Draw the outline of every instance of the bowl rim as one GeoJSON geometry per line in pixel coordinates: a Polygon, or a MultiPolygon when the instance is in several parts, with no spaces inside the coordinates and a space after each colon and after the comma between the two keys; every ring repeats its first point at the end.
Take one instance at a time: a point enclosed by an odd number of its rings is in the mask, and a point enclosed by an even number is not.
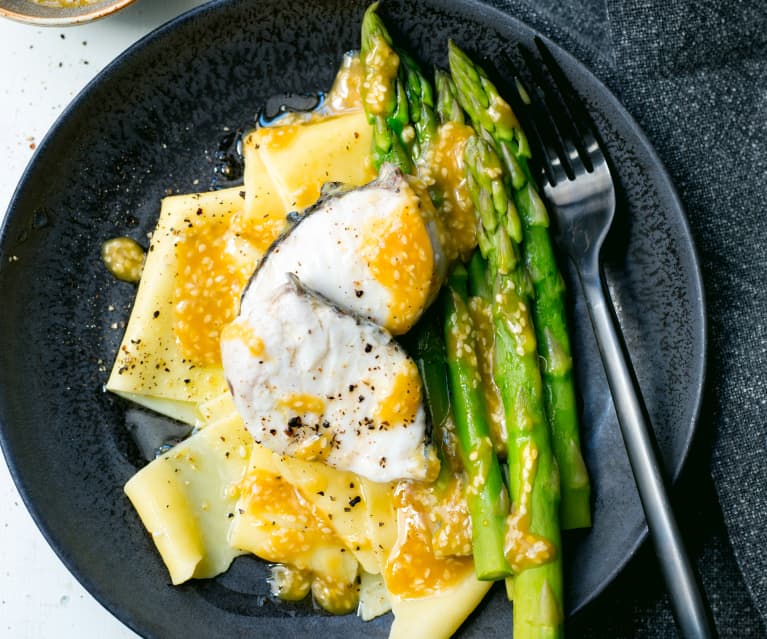
{"type": "Polygon", "coordinates": [[[0,6],[0,16],[22,23],[39,26],[74,26],[103,18],[133,3],[136,0],[113,0],[113,2],[96,4],[92,10],[85,12],[67,15],[67,8],[47,7],[59,15],[35,16],[20,12],[16,10],[0,6]]]}

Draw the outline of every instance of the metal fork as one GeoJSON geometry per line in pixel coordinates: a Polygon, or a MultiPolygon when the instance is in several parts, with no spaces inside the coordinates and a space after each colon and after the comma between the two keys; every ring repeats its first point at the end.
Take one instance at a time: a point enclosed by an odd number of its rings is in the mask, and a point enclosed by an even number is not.
{"type": "Polygon", "coordinates": [[[558,245],[568,253],[577,270],[612,395],[622,434],[654,546],[669,593],[678,628],[684,638],[706,638],[714,636],[709,613],[681,538],[668,495],[651,426],[625,346],[619,332],[600,264],[600,251],[615,216],[616,202],[614,183],[607,160],[595,133],[595,127],[551,53],[540,38],[536,38],[535,42],[544,65],[554,82],[549,81],[530,51],[521,47],[523,58],[533,78],[532,92],[517,73],[516,84],[521,100],[529,106],[532,97],[537,117],[545,117],[550,131],[556,131],[559,135],[550,136],[532,118],[530,124],[540,144],[544,158],[544,193],[548,199],[556,222],[558,245]]]}

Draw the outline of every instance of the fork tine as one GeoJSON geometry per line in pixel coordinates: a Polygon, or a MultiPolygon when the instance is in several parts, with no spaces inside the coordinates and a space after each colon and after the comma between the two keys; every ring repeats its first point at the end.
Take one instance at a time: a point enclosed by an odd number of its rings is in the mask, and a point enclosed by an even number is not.
{"type": "Polygon", "coordinates": [[[570,113],[573,126],[582,141],[582,150],[585,162],[591,171],[603,156],[597,127],[589,111],[549,49],[540,37],[536,36],[534,42],[542,60],[545,65],[570,113]]]}
{"type": "Polygon", "coordinates": [[[540,164],[541,171],[548,182],[552,184],[567,178],[567,176],[560,160],[561,149],[557,148],[559,143],[554,136],[546,135],[547,127],[539,127],[539,121],[540,117],[536,117],[536,110],[531,108],[532,103],[531,92],[521,75],[517,67],[508,54],[503,50],[500,55],[501,63],[500,70],[498,65],[488,65],[491,69],[503,71],[497,77],[496,83],[503,88],[503,95],[508,101],[513,111],[520,121],[522,129],[526,131],[533,148],[538,152],[534,154],[532,160],[535,165],[540,164]],[[509,81],[510,76],[514,82],[509,81]]]}
{"type": "Polygon", "coordinates": [[[536,107],[548,115],[549,125],[557,134],[561,142],[561,147],[568,171],[568,175],[571,179],[592,168],[589,160],[584,161],[585,151],[582,147],[582,138],[573,123],[573,118],[559,90],[551,81],[546,72],[547,67],[539,62],[528,48],[520,44],[519,49],[535,87],[536,107]]]}
{"type": "MultiPolygon", "coordinates": [[[[552,186],[573,177],[574,173],[571,163],[571,147],[563,129],[557,124],[558,118],[551,111],[540,86],[533,80],[526,80],[511,60],[508,54],[504,52],[502,56],[505,62],[513,72],[515,81],[513,89],[509,91],[509,95],[517,99],[518,106],[512,103],[513,108],[520,119],[523,130],[533,130],[540,154],[536,154],[544,159],[543,174],[552,186]]],[[[530,65],[523,59],[525,66],[530,65]]]]}

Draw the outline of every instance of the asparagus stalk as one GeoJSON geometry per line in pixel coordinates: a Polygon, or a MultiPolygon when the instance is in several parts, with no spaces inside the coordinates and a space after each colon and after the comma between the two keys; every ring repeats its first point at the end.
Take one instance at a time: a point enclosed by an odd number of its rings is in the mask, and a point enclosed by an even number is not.
{"type": "Polygon", "coordinates": [[[516,244],[521,238],[520,222],[516,209],[504,183],[504,171],[499,159],[489,146],[479,138],[475,136],[468,141],[464,152],[468,170],[467,181],[479,221],[478,230],[479,247],[483,255],[492,262],[493,266],[500,274],[507,274],[515,268],[518,261],[518,249],[516,244]]]}
{"type": "Polygon", "coordinates": [[[409,115],[407,98],[400,69],[400,59],[392,46],[392,40],[384,24],[376,12],[379,3],[375,2],[369,6],[363,17],[361,32],[361,51],[360,56],[363,69],[361,88],[363,103],[368,119],[373,128],[373,160],[377,169],[384,163],[396,164],[404,173],[412,173],[412,165],[408,137],[409,115]]]}
{"type": "MultiPolygon", "coordinates": [[[[479,383],[479,373],[473,324],[467,308],[466,271],[460,265],[454,269],[446,302],[445,343],[454,421],[459,454],[468,482],[467,500],[472,522],[472,540],[475,571],[479,579],[495,580],[510,575],[510,570],[504,556],[505,519],[509,510],[508,496],[491,438],[484,393],[479,383]]],[[[405,83],[410,113],[414,122],[415,138],[412,150],[414,164],[418,166],[429,161],[429,147],[436,139],[439,125],[463,120],[463,114],[457,102],[449,110],[445,108],[440,123],[436,114],[431,86],[414,60],[403,51],[398,50],[405,72],[405,83]]],[[[431,195],[443,216],[450,214],[440,206],[442,196],[432,188],[431,195]]],[[[448,100],[442,97],[443,106],[448,100]]]]}
{"type": "Polygon", "coordinates": [[[457,99],[456,94],[455,86],[449,74],[438,68],[435,72],[435,83],[437,95],[437,102],[436,109],[438,118],[441,123],[453,122],[458,123],[464,123],[464,113],[457,99]]]}
{"type": "Polygon", "coordinates": [[[514,200],[522,222],[524,260],[535,294],[534,316],[539,354],[543,363],[543,381],[545,389],[546,411],[552,434],[552,442],[561,477],[561,522],[564,529],[588,527],[591,523],[589,478],[581,452],[576,401],[572,372],[572,361],[564,297],[564,284],[558,268],[548,230],[548,215],[536,188],[528,163],[530,151],[526,137],[514,113],[498,92],[483,70],[473,62],[451,41],[449,53],[451,70],[456,82],[458,98],[478,132],[491,143],[502,160],[512,188],[514,200]]]}
{"type": "Polygon", "coordinates": [[[404,73],[405,94],[408,100],[409,112],[413,125],[415,138],[411,153],[415,164],[428,159],[428,148],[436,136],[438,124],[434,108],[433,90],[430,82],[423,74],[419,66],[411,56],[401,49],[397,49],[404,73]]]}
{"type": "Polygon", "coordinates": [[[490,270],[493,275],[492,311],[495,337],[494,360],[494,377],[502,398],[506,417],[510,492],[513,504],[512,513],[507,520],[506,555],[514,574],[514,635],[516,639],[553,638],[562,636],[563,594],[559,509],[559,479],[551,445],[529,293],[524,265],[518,258],[519,246],[508,237],[507,228],[496,220],[485,221],[504,209],[498,206],[489,206],[487,202],[500,201],[488,195],[507,188],[497,155],[488,142],[476,135],[469,142],[465,151],[470,176],[469,187],[481,224],[492,241],[482,250],[490,262],[490,270]],[[497,251],[495,237],[504,234],[512,250],[503,255],[497,251]]]}
{"type": "Polygon", "coordinates": [[[492,301],[492,282],[489,278],[489,273],[486,260],[482,256],[480,252],[475,252],[470,260],[468,265],[470,294],[472,296],[481,298],[487,301],[492,301]]]}
{"type": "Polygon", "coordinates": [[[556,639],[563,635],[563,586],[559,516],[559,475],[550,444],[535,337],[527,304],[518,292],[514,277],[499,276],[494,295],[501,300],[493,305],[495,331],[495,376],[504,404],[507,422],[510,426],[508,436],[509,481],[513,507],[508,523],[506,553],[515,575],[513,579],[514,612],[513,635],[516,639],[556,639]]]}
{"type": "Polygon", "coordinates": [[[456,449],[453,415],[448,386],[447,369],[445,347],[443,338],[442,319],[438,305],[433,305],[424,315],[409,334],[405,336],[405,345],[418,367],[423,383],[425,402],[431,418],[432,430],[432,440],[435,444],[440,463],[440,473],[436,482],[438,494],[447,487],[451,479],[461,468],[456,449]]]}
{"type": "Polygon", "coordinates": [[[478,356],[492,439],[498,457],[505,460],[508,447],[507,427],[502,399],[493,375],[494,357],[494,330],[492,314],[492,282],[488,281],[487,263],[482,257],[479,251],[475,251],[468,264],[469,278],[469,309],[477,334],[478,356]]]}
{"type": "Polygon", "coordinates": [[[445,294],[445,341],[449,380],[460,456],[467,476],[467,498],[472,524],[473,555],[477,577],[482,580],[498,580],[511,574],[504,554],[505,522],[509,509],[508,499],[500,468],[491,440],[477,358],[474,330],[466,303],[466,271],[460,264],[455,267],[445,294]]]}

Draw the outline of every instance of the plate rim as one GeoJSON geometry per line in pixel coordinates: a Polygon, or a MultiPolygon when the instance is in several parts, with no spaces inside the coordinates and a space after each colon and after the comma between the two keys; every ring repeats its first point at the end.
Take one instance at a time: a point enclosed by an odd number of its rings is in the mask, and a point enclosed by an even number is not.
{"type": "MultiPolygon", "coordinates": [[[[514,15],[482,0],[449,0],[444,6],[478,10],[488,18],[497,17],[503,22],[512,23],[516,29],[540,37],[555,55],[565,59],[587,77],[599,94],[636,138],[653,165],[656,177],[664,190],[664,197],[679,214],[675,221],[683,233],[689,252],[689,273],[692,315],[700,329],[691,332],[692,342],[700,349],[693,352],[695,366],[689,392],[695,394],[689,425],[678,457],[672,461],[672,467],[664,469],[670,495],[687,464],[692,447],[700,427],[700,416],[706,384],[709,343],[709,327],[700,256],[684,205],[665,165],[658,156],[656,150],[639,125],[613,92],[587,65],[561,45],[514,15]]],[[[213,0],[184,12],[160,25],[140,38],[117,55],[84,86],[67,105],[47,131],[26,166],[14,190],[0,228],[0,257],[9,249],[11,219],[22,197],[24,188],[39,158],[43,156],[58,132],[106,78],[146,47],[163,38],[183,24],[214,12],[227,5],[244,4],[246,0],[213,0]]],[[[89,577],[76,567],[67,550],[59,545],[45,522],[45,517],[30,499],[22,476],[23,471],[18,468],[5,433],[6,425],[0,420],[0,445],[10,474],[23,503],[46,542],[74,578],[115,618],[141,636],[153,636],[147,622],[135,619],[119,602],[113,600],[89,577]]],[[[647,524],[643,523],[635,541],[627,547],[624,556],[580,605],[570,611],[568,617],[574,617],[596,600],[626,567],[644,543],[648,535],[647,524]]],[[[8,268],[5,259],[0,264],[0,272],[8,268]]]]}

